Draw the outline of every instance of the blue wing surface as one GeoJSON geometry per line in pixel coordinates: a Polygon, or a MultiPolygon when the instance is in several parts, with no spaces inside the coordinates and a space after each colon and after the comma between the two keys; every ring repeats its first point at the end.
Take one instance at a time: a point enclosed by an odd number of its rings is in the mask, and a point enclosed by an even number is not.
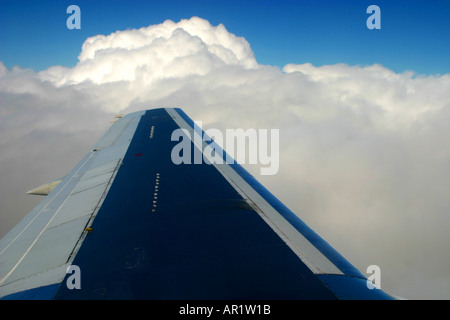
{"type": "MultiPolygon", "coordinates": [[[[380,289],[369,289],[366,284],[367,279],[353,266],[237,163],[175,164],[171,158],[172,149],[179,142],[170,140],[174,130],[182,128],[187,133],[194,133],[194,123],[181,109],[162,108],[131,113],[117,120],[94,147],[42,202],[0,241],[0,296],[4,299],[151,299],[155,300],[230,299],[327,299],[392,299],[380,289]],[[67,271],[70,266],[78,266],[80,271],[81,288],[71,288],[67,285],[72,274],[67,271]]],[[[195,142],[191,134],[185,134],[193,150],[201,151],[210,142],[195,142]]]]}

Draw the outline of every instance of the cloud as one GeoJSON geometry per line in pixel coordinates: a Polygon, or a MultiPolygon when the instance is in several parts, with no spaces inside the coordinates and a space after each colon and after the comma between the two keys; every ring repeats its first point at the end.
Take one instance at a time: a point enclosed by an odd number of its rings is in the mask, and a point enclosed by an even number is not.
{"type": "Polygon", "coordinates": [[[364,273],[368,265],[376,264],[382,268],[381,286],[389,292],[409,298],[450,298],[450,257],[447,249],[450,199],[450,151],[448,147],[450,135],[450,75],[432,76],[417,75],[411,72],[396,73],[380,65],[352,66],[341,64],[318,67],[310,64],[289,64],[282,68],[258,64],[247,40],[228,32],[223,25],[213,26],[206,20],[196,17],[176,23],[169,20],[161,24],[88,38],[80,51],[78,64],[72,68],[55,66],[41,72],[17,67],[9,69],[0,63],[0,192],[1,236],[5,233],[36,204],[37,199],[23,194],[29,189],[66,174],[106,130],[114,114],[156,107],[181,107],[192,119],[203,121],[203,128],[280,128],[280,170],[276,176],[259,176],[259,167],[246,166],[261,182],[364,273]]]}
{"type": "Polygon", "coordinates": [[[154,25],[136,30],[119,31],[107,36],[99,35],[89,38],[84,42],[77,66],[71,69],[52,68],[41,73],[43,79],[52,79],[57,85],[76,84],[90,80],[97,85],[119,81],[138,81],[146,85],[162,79],[185,77],[191,75],[204,75],[216,69],[226,65],[237,65],[247,68],[255,68],[257,64],[252,51],[247,41],[228,32],[222,24],[214,27],[206,20],[195,17],[189,20],[183,20],[178,23],[168,20],[159,25],[154,25]]]}

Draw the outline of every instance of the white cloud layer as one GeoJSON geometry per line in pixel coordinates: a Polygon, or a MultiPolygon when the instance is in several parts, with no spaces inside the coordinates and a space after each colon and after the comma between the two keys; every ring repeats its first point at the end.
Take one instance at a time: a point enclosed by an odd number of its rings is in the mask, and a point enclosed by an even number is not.
{"type": "Polygon", "coordinates": [[[170,21],[136,30],[118,31],[107,36],[99,35],[85,40],[75,68],[56,66],[40,72],[16,67],[10,70],[0,63],[0,205],[1,237],[40,200],[23,194],[29,189],[64,175],[75,165],[107,128],[113,114],[157,107],[181,107],[192,119],[203,121],[204,128],[280,128],[280,170],[276,176],[259,176],[259,168],[246,166],[261,182],[364,273],[367,266],[374,264],[381,266],[381,288],[407,298],[450,298],[449,210],[450,206],[450,75],[428,76],[394,72],[380,65],[362,67],[343,64],[318,67],[308,64],[290,64],[282,68],[258,64],[247,41],[228,32],[223,25],[214,26],[198,17],[176,23],[170,21]]]}

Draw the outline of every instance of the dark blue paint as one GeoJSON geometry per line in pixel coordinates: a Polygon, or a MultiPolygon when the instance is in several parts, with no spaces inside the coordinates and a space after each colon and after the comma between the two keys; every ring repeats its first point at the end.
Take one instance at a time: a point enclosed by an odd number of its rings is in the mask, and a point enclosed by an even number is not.
{"type": "Polygon", "coordinates": [[[92,225],[93,231],[86,237],[73,263],[81,268],[81,290],[69,290],[62,285],[55,298],[62,299],[297,299],[335,299],[335,297],[274,232],[245,202],[214,167],[206,164],[174,165],[170,157],[173,146],[178,143],[170,141],[171,133],[178,127],[163,108],[147,112],[142,118],[114,182],[92,225]],[[157,174],[159,172],[159,187],[156,212],[152,212],[154,188],[157,174]],[[155,126],[153,139],[149,139],[150,127],[155,126]]]}
{"type": "Polygon", "coordinates": [[[358,277],[354,277],[337,275],[327,275],[323,274],[318,276],[327,287],[337,296],[341,299],[348,300],[392,300],[393,298],[380,289],[375,289],[377,288],[370,289],[367,287],[366,280],[358,277]]]}
{"type": "MultiPolygon", "coordinates": [[[[245,201],[213,166],[208,164],[176,165],[171,162],[171,150],[178,142],[170,141],[171,133],[178,127],[164,109],[146,111],[139,124],[115,179],[92,225],[93,231],[87,235],[73,262],[81,271],[81,290],[70,290],[63,284],[56,294],[55,299],[218,299],[305,299],[368,298],[379,299],[389,297],[377,291],[368,291],[362,275],[263,187],[238,164],[231,166],[275,208],[340,268],[349,275],[344,276],[314,275],[279,237],[245,201]],[[155,208],[154,198],[156,177],[159,181],[155,208]],[[153,138],[148,138],[151,126],[155,126],[153,138]]],[[[178,111],[189,124],[193,123],[182,111],[178,111]]]]}
{"type": "Polygon", "coordinates": [[[57,291],[61,284],[56,284],[35,288],[28,290],[11,294],[1,298],[0,300],[52,300],[55,295],[57,291]]]}
{"type": "MultiPolygon", "coordinates": [[[[380,290],[368,290],[364,276],[287,208],[238,164],[231,165],[246,181],[326,256],[347,275],[314,275],[244,200],[213,166],[206,164],[174,165],[170,157],[173,146],[178,143],[170,141],[171,133],[178,127],[164,109],[146,111],[140,122],[112,186],[92,225],[93,231],[88,234],[73,262],[81,268],[81,290],[69,290],[63,283],[34,289],[10,295],[3,299],[136,299],[337,299],[387,299],[392,298],[380,290]],[[155,126],[153,139],[148,139],[151,126],[155,126]],[[154,197],[156,178],[159,180],[156,201],[154,197]]],[[[177,108],[178,113],[192,126],[193,121],[177,108]]]]}

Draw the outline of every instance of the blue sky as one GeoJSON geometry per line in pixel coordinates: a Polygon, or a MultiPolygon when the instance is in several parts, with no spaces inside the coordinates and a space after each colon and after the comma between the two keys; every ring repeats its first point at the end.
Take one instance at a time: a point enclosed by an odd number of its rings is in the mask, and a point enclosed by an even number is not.
{"type": "Polygon", "coordinates": [[[368,65],[379,63],[397,72],[409,70],[425,74],[439,74],[450,73],[450,0],[381,1],[377,0],[309,1],[239,0],[192,0],[188,1],[132,0],[73,0],[69,1],[55,0],[0,0],[0,60],[9,68],[16,65],[37,70],[42,70],[54,65],[75,66],[82,44],[87,37],[99,34],[109,34],[115,31],[141,27],[160,23],[167,19],[175,21],[196,16],[209,20],[214,25],[221,23],[231,32],[248,40],[259,63],[282,66],[289,63],[311,63],[317,66],[329,64],[344,63],[351,65],[368,65]],[[77,4],[81,10],[81,30],[68,30],[66,26],[67,15],[66,10],[70,4],[77,4]],[[377,4],[381,10],[381,30],[369,30],[366,26],[367,15],[366,10],[370,4],[377,4]]]}

